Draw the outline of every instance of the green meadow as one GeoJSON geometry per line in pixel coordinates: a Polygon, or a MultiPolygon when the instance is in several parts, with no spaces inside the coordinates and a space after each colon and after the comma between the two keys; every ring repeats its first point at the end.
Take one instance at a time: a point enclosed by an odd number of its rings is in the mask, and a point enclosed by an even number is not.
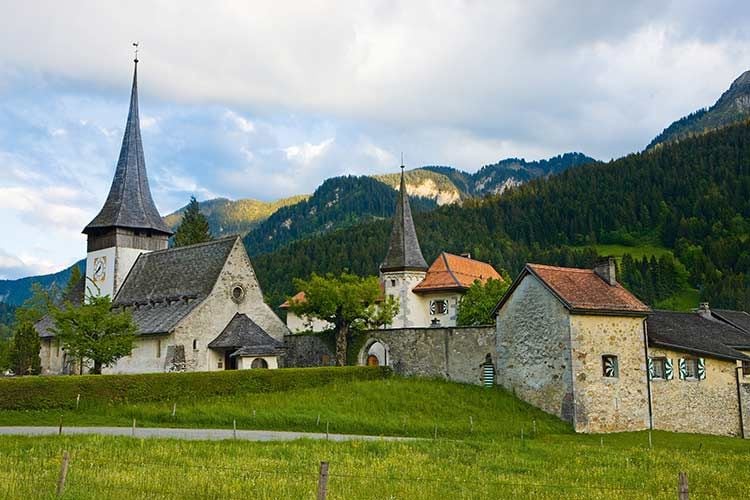
{"type": "MultiPolygon", "coordinates": [[[[575,435],[567,424],[524,403],[500,388],[488,389],[436,380],[408,379],[371,372],[363,379],[329,377],[329,382],[294,384],[289,381],[309,373],[298,369],[293,377],[283,373],[286,383],[278,389],[219,395],[195,401],[187,393],[181,398],[133,403],[95,400],[56,408],[0,411],[0,425],[58,425],[61,416],[64,425],[131,425],[135,417],[138,426],[230,428],[235,420],[239,429],[291,430],[340,433],[405,436],[420,438],[405,442],[343,442],[300,440],[291,442],[199,441],[90,436],[0,437],[0,498],[53,498],[63,452],[69,452],[71,461],[63,499],[105,498],[315,498],[319,461],[330,462],[329,499],[539,498],[675,498],[679,471],[687,472],[692,498],[745,498],[750,443],[736,438],[652,432],[644,432],[603,435],[575,435]]],[[[193,377],[209,383],[212,373],[193,377]]]]}

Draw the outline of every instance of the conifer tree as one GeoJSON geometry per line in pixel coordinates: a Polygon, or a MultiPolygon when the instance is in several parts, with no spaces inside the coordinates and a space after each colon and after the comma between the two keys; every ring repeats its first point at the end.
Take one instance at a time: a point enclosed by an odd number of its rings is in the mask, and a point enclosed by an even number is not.
{"type": "Polygon", "coordinates": [[[8,355],[9,359],[9,365],[12,372],[17,375],[36,375],[41,372],[40,347],[40,342],[38,333],[35,328],[33,323],[28,321],[24,321],[16,325],[13,338],[11,342],[8,355]]]}
{"type": "Polygon", "coordinates": [[[194,196],[191,196],[190,201],[183,215],[182,221],[175,234],[174,239],[175,247],[185,246],[210,241],[214,238],[211,235],[208,222],[205,216],[201,213],[199,204],[194,196]]]}

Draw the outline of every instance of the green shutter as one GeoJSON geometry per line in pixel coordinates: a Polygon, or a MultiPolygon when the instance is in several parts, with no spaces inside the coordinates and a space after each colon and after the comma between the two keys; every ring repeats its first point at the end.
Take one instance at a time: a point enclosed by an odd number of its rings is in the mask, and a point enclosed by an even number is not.
{"type": "Polygon", "coordinates": [[[704,358],[698,358],[697,369],[698,373],[697,373],[699,381],[700,380],[704,380],[706,377],[705,361],[704,358]]]}
{"type": "Polygon", "coordinates": [[[665,359],[664,368],[664,376],[666,380],[673,380],[673,364],[671,359],[667,358],[665,359]]]}
{"type": "Polygon", "coordinates": [[[687,371],[686,360],[682,358],[681,357],[678,361],[679,371],[679,378],[684,381],[687,377],[687,371]]]}
{"type": "Polygon", "coordinates": [[[651,381],[654,377],[654,366],[653,361],[651,357],[650,356],[647,360],[648,376],[651,381]]]}

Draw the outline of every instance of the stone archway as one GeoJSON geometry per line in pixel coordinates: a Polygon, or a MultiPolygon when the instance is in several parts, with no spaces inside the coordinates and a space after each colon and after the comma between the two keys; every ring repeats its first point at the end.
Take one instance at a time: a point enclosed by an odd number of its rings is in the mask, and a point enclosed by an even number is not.
{"type": "Polygon", "coordinates": [[[366,342],[359,355],[359,364],[369,366],[390,366],[390,352],[388,345],[378,339],[373,338],[366,342]]]}

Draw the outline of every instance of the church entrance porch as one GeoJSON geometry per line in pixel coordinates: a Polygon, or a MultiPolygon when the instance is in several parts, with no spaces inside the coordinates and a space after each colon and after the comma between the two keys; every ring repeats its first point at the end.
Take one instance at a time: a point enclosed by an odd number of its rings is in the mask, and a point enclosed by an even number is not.
{"type": "Polygon", "coordinates": [[[233,350],[226,350],[224,353],[224,370],[237,370],[237,358],[232,355],[233,350]]]}

